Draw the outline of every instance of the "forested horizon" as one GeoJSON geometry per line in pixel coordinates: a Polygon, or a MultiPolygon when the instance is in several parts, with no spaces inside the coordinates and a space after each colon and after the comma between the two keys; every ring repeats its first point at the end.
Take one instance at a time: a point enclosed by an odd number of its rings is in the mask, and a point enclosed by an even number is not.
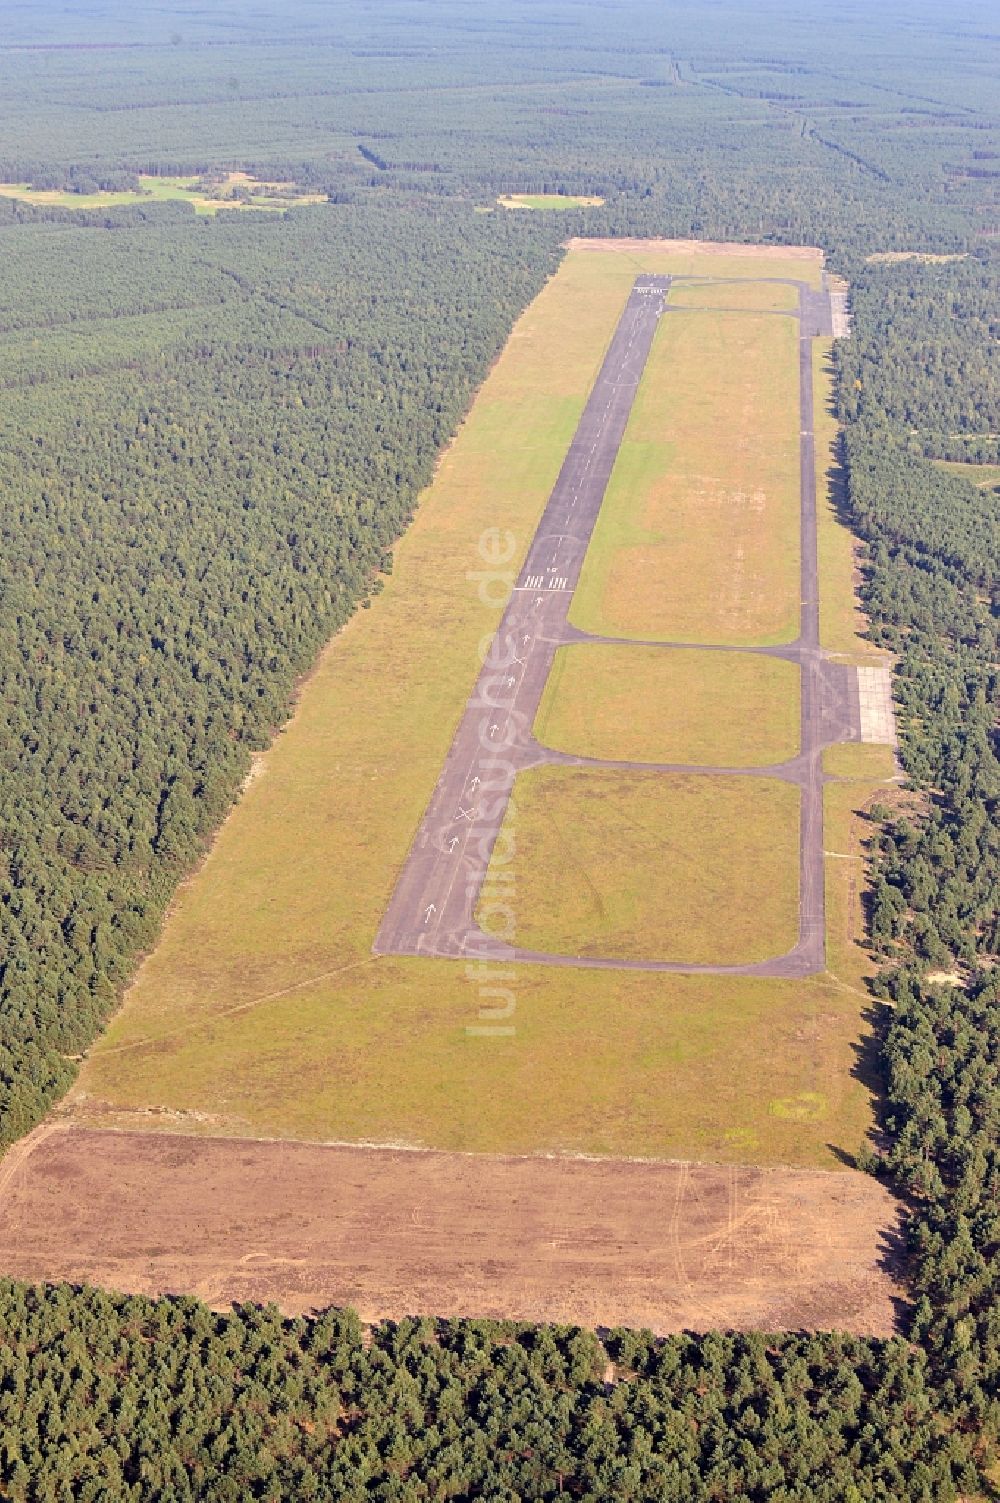
{"type": "Polygon", "coordinates": [[[9,1284],[0,1291],[0,1492],[14,1499],[222,1498],[953,1499],[989,1494],[986,1472],[998,1430],[997,1013],[1000,891],[996,496],[934,462],[999,463],[1000,35],[986,3],[711,5],[685,0],[326,3],[54,6],[26,1],[7,14],[0,44],[0,181],[74,195],[134,187],[139,175],[248,173],[322,194],[323,204],[201,217],[185,202],[81,209],[0,196],[0,661],[6,728],[0,764],[0,1142],[16,1141],[60,1098],[156,931],[176,885],[200,858],[323,643],[373,594],[436,462],[519,314],[555,267],[567,235],[656,235],[817,246],[851,285],[853,331],[834,356],[847,520],[862,543],[862,592],[872,640],[892,651],[910,811],[873,820],[868,920],[881,1091],[879,1132],[862,1166],[887,1178],[906,1205],[911,1319],[901,1338],[605,1335],[485,1322],[403,1322],[362,1338],[350,1313],[295,1323],[266,1312],[9,1284]],[[600,195],[603,207],[550,214],[498,208],[503,192],[600,195]]]}

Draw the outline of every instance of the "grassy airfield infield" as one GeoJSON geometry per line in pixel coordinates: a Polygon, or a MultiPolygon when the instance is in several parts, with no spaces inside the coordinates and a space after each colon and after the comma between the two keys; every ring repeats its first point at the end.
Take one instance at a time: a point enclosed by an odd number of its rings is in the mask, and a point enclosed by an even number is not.
{"type": "MultiPolygon", "coordinates": [[[[816,256],[578,245],[520,320],[425,496],[383,591],[326,649],[288,726],[268,753],[201,870],[187,883],[118,1015],[90,1055],[66,1110],[77,1123],[210,1134],[405,1144],[486,1152],[567,1152],[841,1168],[871,1123],[862,1046],[866,957],[855,942],[861,931],[863,807],[893,770],[883,750],[854,746],[830,755],[826,834],[829,974],[797,981],[516,965],[511,983],[516,1003],[503,1036],[479,1027],[489,986],[462,962],[372,956],[373,937],[476,676],[480,643],[493,631],[634,278],[640,270],[735,280],[671,294],[692,311],[663,316],[619,474],[616,470],[574,610],[578,625],[613,622],[619,635],[739,642],[788,640],[797,612],[797,346],[794,321],[770,313],[788,299],[764,278],[820,278],[816,256]],[[514,540],[501,580],[485,580],[497,528],[514,540]]],[[[541,712],[550,742],[605,754],[739,765],[795,751],[798,707],[796,676],[786,663],[693,652],[662,659],[632,647],[627,672],[642,687],[640,713],[627,720],[616,707],[624,667],[605,647],[583,664],[568,648],[541,712]]],[[[786,787],[763,779],[683,779],[659,785],[662,818],[685,832],[673,860],[685,877],[658,911],[655,891],[630,892],[628,851],[604,868],[602,904],[616,906],[623,954],[634,922],[657,922],[708,959],[714,924],[743,926],[725,942],[781,946],[795,914],[795,810],[786,787]],[[709,855],[721,825],[738,830],[739,860],[709,855]]],[[[588,792],[578,780],[569,798],[553,769],[524,811],[525,837],[545,844],[547,865],[523,880],[534,921],[585,934],[594,897],[578,878],[599,845],[601,819],[581,808],[566,837],[589,850],[564,860],[544,808],[555,797],[566,817],[588,792]]],[[[853,661],[869,653],[857,634],[851,541],[824,500],[820,539],[825,645],[853,661]]],[[[833,429],[826,380],[817,381],[817,459],[825,486],[833,429]]],[[[650,820],[636,825],[642,863],[670,876],[671,853],[649,848],[650,820]]],[[[604,792],[622,807],[637,798],[635,773],[604,792]]],[[[828,352],[817,340],[816,371],[822,376],[828,352]]]]}
{"type": "MultiPolygon", "coordinates": [[[[690,307],[688,314],[666,314],[652,350],[570,610],[571,624],[593,633],[638,639],[752,645],[789,642],[797,635],[799,612],[799,514],[798,326],[794,319],[751,310],[734,312],[675,303],[673,288],[669,305],[690,307]]],[[[729,298],[729,286],[715,289],[729,298]]]]}
{"type": "Polygon", "coordinates": [[[773,764],[792,758],[798,749],[800,694],[798,671],[793,664],[775,658],[736,653],[699,651],[664,652],[657,647],[598,644],[562,646],[557,652],[534,726],[539,741],[554,749],[599,759],[737,767],[773,764]],[[740,719],[732,716],[733,705],[740,706],[740,719]]]}

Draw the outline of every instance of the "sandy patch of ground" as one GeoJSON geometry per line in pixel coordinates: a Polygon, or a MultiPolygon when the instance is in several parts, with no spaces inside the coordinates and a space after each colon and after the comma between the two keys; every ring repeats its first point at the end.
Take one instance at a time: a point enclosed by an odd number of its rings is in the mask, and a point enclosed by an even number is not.
{"type": "Polygon", "coordinates": [[[624,238],[572,237],[565,243],[567,249],[614,251],[623,253],[723,255],[729,257],[750,257],[768,259],[822,262],[823,252],[817,247],[749,244],[702,241],[689,239],[624,238]]]}
{"type": "Polygon", "coordinates": [[[865,259],[868,264],[893,264],[905,262],[916,262],[924,264],[942,264],[967,259],[967,253],[933,253],[913,251],[888,251],[869,255],[865,259]]]}
{"type": "Polygon", "coordinates": [[[368,1320],[417,1313],[646,1326],[660,1332],[692,1328],[836,1328],[870,1335],[892,1332],[902,1293],[895,1279],[896,1207],[883,1186],[859,1174],[640,1161],[500,1157],[62,1128],[50,1124],[26,1140],[0,1180],[0,1271],[23,1279],[85,1281],[142,1294],[184,1291],[220,1307],[234,1300],[273,1301],[292,1313],[349,1302],[368,1320]]]}

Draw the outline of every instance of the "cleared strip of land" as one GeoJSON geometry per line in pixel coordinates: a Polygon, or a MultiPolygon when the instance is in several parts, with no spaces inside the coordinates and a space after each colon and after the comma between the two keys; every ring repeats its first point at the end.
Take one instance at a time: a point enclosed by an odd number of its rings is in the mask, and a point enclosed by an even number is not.
{"type": "Polygon", "coordinates": [[[69,1130],[43,1137],[0,1195],[0,1265],[8,1275],[96,1283],[137,1293],[190,1293],[218,1306],[233,1301],[274,1301],[290,1313],[349,1303],[371,1320],[414,1314],[518,1318],[595,1326],[625,1324],[664,1332],[695,1328],[836,1329],[880,1336],[894,1331],[902,1293],[894,1277],[896,1226],[892,1197],[873,1179],[859,1175],[697,1165],[472,1156],[69,1130]]]}
{"type": "Polygon", "coordinates": [[[496,633],[393,892],[373,945],[377,954],[444,955],[464,959],[484,958],[490,943],[473,922],[473,910],[517,769],[534,756],[529,738],[558,642],[566,636],[566,615],[663,308],[669,279],[646,276],[636,278],[496,633]]]}
{"type": "MultiPolygon", "coordinates": [[[[297,715],[269,753],[201,871],[185,886],[122,1011],[87,1059],[69,1108],[78,1121],[175,1132],[392,1142],[494,1152],[574,1151],[841,1168],[870,1125],[869,1087],[854,1071],[867,1000],[859,981],[869,963],[840,922],[860,867],[856,820],[842,830],[828,805],[826,846],[853,859],[830,859],[827,870],[829,976],[782,982],[759,978],[567,971],[515,964],[512,1037],[480,1036],[481,1011],[497,1004],[487,979],[453,962],[370,956],[372,937],[478,671],[478,644],[496,628],[506,576],[516,575],[629,289],[639,271],[706,270],[707,258],[645,251],[572,253],[518,325],[424,498],[382,594],[333,641],[302,693],[297,715]],[[513,536],[513,556],[499,567],[488,564],[478,545],[495,530],[513,536]]],[[[802,261],[711,256],[711,275],[806,276],[802,261]]],[[[844,795],[859,801],[874,790],[879,771],[844,795]]]]}
{"type": "MultiPolygon", "coordinates": [[[[893,1279],[895,1209],[883,1187],[844,1168],[870,1127],[871,1060],[864,1041],[863,844],[871,835],[865,804],[895,795],[888,749],[843,745],[824,751],[824,833],[828,972],[797,979],[554,969],[517,961],[503,980],[456,961],[370,954],[372,938],[479,669],[479,655],[521,565],[628,292],[640,272],[819,279],[819,258],[623,248],[574,252],[519,323],[400,545],[384,592],[327,649],[297,709],[200,871],[184,889],[122,1012],[92,1052],[71,1101],[0,1168],[0,1268],[30,1278],[87,1280],[144,1292],[187,1291],[215,1303],[272,1298],[291,1312],[348,1301],[372,1318],[419,1312],[648,1325],[660,1330],[725,1326],[892,1330],[900,1292],[893,1279]],[[316,1140],[422,1146],[455,1153],[321,1146],[316,1140]]],[[[684,658],[744,686],[736,715],[753,715],[759,675],[796,673],[785,661],[695,650],[662,653],[681,677],[636,690],[631,717],[604,713],[600,731],[657,741],[688,715],[686,761],[740,732],[740,725],[710,726],[683,685],[684,658]]],[[[834,588],[851,587],[851,541],[832,515],[823,516],[834,588]]],[[[770,701],[771,721],[743,729],[745,742],[782,737],[794,691],[770,701]]],[[[607,913],[636,880],[621,854],[603,900],[607,913]]],[[[750,776],[660,780],[738,785],[744,800],[775,784],[750,776]]],[[[562,654],[628,652],[639,666],[659,648],[591,643],[562,654]]],[[[776,328],[795,321],[763,310],[732,316],[776,328]]],[[[649,809],[614,827],[641,842],[649,809]]],[[[717,315],[691,311],[663,317],[709,328],[717,315]]],[[[564,697],[558,712],[572,729],[583,712],[564,697]]],[[[772,297],[737,284],[734,292],[751,303],[772,297]]],[[[815,656],[815,599],[804,616],[815,656]]],[[[653,906],[661,891],[648,883],[640,898],[653,906]]],[[[551,844],[552,819],[534,831],[551,844]]]]}

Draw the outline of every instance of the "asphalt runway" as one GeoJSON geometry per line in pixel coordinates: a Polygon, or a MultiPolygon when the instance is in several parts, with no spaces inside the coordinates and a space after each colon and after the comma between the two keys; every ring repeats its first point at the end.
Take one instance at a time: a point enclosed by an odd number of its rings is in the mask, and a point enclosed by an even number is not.
{"type": "MultiPolygon", "coordinates": [[[[802,978],[825,969],[825,922],[822,749],[830,743],[861,738],[855,672],[827,660],[820,646],[812,360],[812,338],[833,333],[830,297],[798,281],[799,310],[777,315],[799,319],[800,386],[801,610],[799,638],[785,647],[734,649],[780,657],[798,664],[801,672],[801,746],[797,757],[772,767],[736,768],[598,761],[553,751],[534,740],[532,727],[557,648],[569,642],[618,640],[591,636],[567,624],[569,607],[660,317],[699,310],[665,308],[671,277],[646,275],[635,281],[493,642],[446,758],[441,775],[396,884],[373,946],[375,953],[465,958],[468,962],[521,960],[552,965],[802,978]],[[775,776],[800,789],[799,938],[792,951],[761,962],[727,966],[693,965],[651,957],[625,960],[530,951],[477,926],[474,915],[495,850],[497,857],[490,875],[491,922],[513,934],[514,914],[504,900],[510,854],[495,849],[517,772],[546,763],[731,776],[775,776]]],[[[662,647],[683,650],[694,644],[662,643],[662,647]]]]}

